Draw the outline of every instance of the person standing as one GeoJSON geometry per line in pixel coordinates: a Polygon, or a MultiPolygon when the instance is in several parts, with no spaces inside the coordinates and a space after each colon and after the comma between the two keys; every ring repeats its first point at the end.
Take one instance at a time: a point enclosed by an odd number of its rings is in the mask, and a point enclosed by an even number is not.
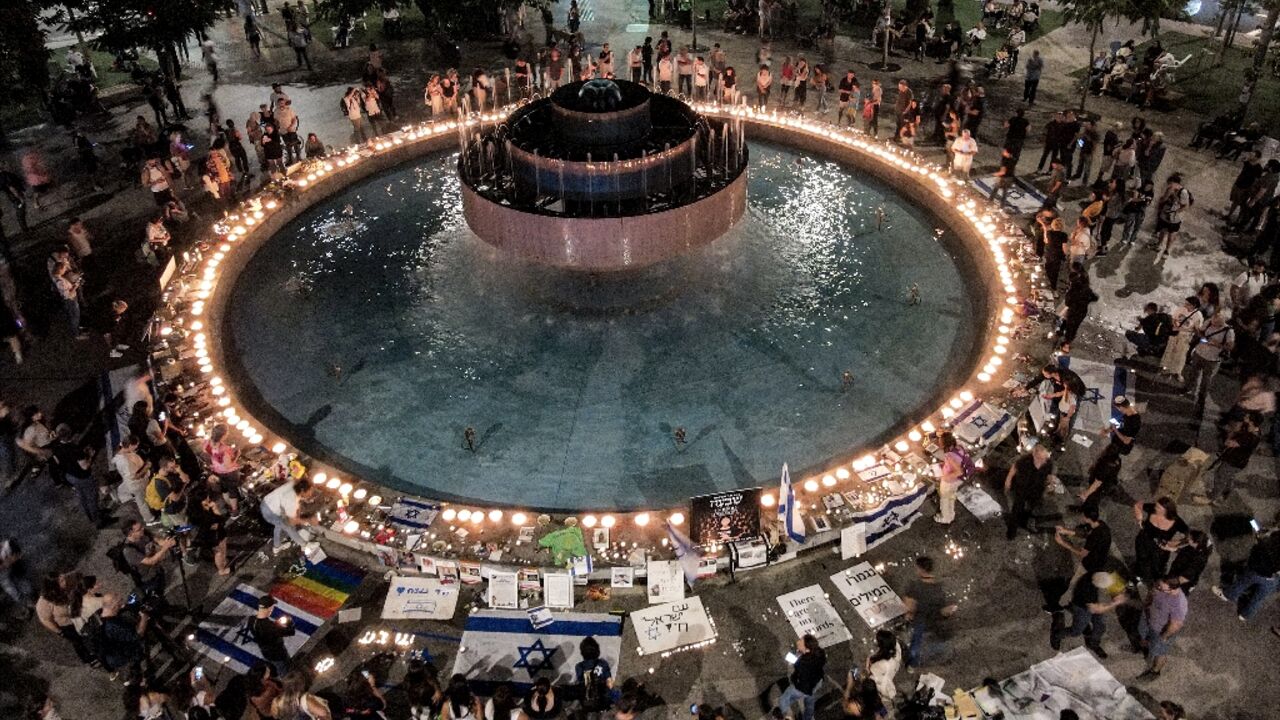
{"type": "Polygon", "coordinates": [[[686,97],[691,97],[693,93],[693,85],[694,63],[687,46],[681,48],[677,56],[676,65],[678,80],[678,92],[686,97]]]}
{"type": "Polygon", "coordinates": [[[944,589],[935,576],[933,559],[927,556],[918,556],[914,561],[914,568],[917,577],[908,584],[902,596],[907,612],[906,617],[911,627],[911,637],[907,651],[907,667],[918,667],[923,663],[924,635],[936,626],[942,619],[951,617],[957,611],[957,605],[948,602],[944,589]]]}
{"type": "Polygon", "coordinates": [[[1001,161],[996,173],[988,199],[994,201],[999,194],[1001,203],[1006,202],[1009,189],[1015,180],[1014,170],[1018,158],[1006,147],[1001,150],[1001,161]]]}
{"type": "Polygon", "coordinates": [[[1197,407],[1203,407],[1212,381],[1220,369],[1224,356],[1229,355],[1235,344],[1235,332],[1227,323],[1224,312],[1218,311],[1211,316],[1207,324],[1200,330],[1198,340],[1193,346],[1187,361],[1190,366],[1190,376],[1185,390],[1193,395],[1197,407]]]}
{"type": "Polygon", "coordinates": [[[250,169],[247,152],[243,146],[241,133],[237,130],[234,120],[227,119],[222,133],[222,137],[238,171],[244,180],[253,176],[250,169]]]}
{"type": "Polygon", "coordinates": [[[1244,414],[1227,433],[1215,463],[1212,488],[1207,491],[1207,497],[1193,499],[1198,504],[1215,504],[1225,501],[1232,491],[1236,479],[1247,467],[1261,440],[1260,432],[1261,414],[1251,411],[1244,414]]]}
{"type": "Polygon", "coordinates": [[[1024,86],[1023,101],[1030,105],[1034,105],[1036,99],[1038,87],[1044,68],[1044,61],[1038,49],[1032,52],[1024,71],[1024,86]]]}
{"type": "Polygon", "coordinates": [[[652,42],[652,37],[646,37],[643,44],[640,49],[641,53],[643,76],[643,82],[648,86],[652,87],[654,80],[654,48],[652,42]]]}
{"type": "Polygon", "coordinates": [[[1201,576],[1207,565],[1213,550],[1213,545],[1207,533],[1201,530],[1190,530],[1184,544],[1180,546],[1173,556],[1168,574],[1178,578],[1180,585],[1188,596],[1197,585],[1201,576]]]}
{"type": "MultiPolygon", "coordinates": [[[[837,126],[841,125],[847,119],[851,126],[856,125],[857,102],[856,98],[859,87],[854,70],[848,69],[844,77],[838,83],[837,126]]],[[[823,100],[825,94],[820,94],[819,107],[819,112],[825,111],[823,100]]]]}
{"type": "Polygon", "coordinates": [[[215,84],[219,82],[218,62],[218,58],[215,46],[211,39],[206,39],[201,44],[202,59],[215,84]]]}
{"type": "Polygon", "coordinates": [[[967,180],[970,176],[972,164],[978,150],[977,142],[972,136],[970,130],[964,129],[959,137],[952,143],[951,148],[953,156],[952,168],[954,174],[960,175],[967,180]]]}
{"type": "MultiPolygon", "coordinates": [[[[353,128],[353,137],[358,137],[360,142],[364,142],[367,138],[362,117],[362,108],[363,104],[360,91],[354,87],[348,87],[342,99],[341,103],[345,113],[353,128]]],[[[263,164],[265,170],[265,158],[263,164]]]]}
{"type": "Polygon", "coordinates": [[[883,90],[879,79],[872,79],[868,96],[865,102],[870,104],[871,111],[868,113],[864,105],[863,114],[868,121],[867,131],[874,137],[878,137],[878,126],[879,118],[883,97],[883,90]]]}
{"type": "MultiPolygon", "coordinates": [[[[1158,250],[1152,264],[1158,263],[1162,257],[1168,254],[1182,224],[1182,212],[1192,205],[1193,201],[1191,194],[1182,184],[1182,176],[1178,173],[1173,173],[1168,179],[1159,201],[1155,238],[1151,248],[1158,250]]],[[[1144,185],[1152,182],[1144,178],[1144,185]]]]}
{"type": "Polygon", "coordinates": [[[280,677],[288,673],[289,654],[284,639],[296,635],[296,630],[290,617],[282,612],[278,620],[272,617],[276,601],[269,593],[259,598],[257,611],[250,625],[250,632],[259,649],[263,659],[270,663],[280,677]]]}
{"type": "Polygon", "coordinates": [[[1245,567],[1225,589],[1216,585],[1212,587],[1213,593],[1219,598],[1234,604],[1239,608],[1239,618],[1243,621],[1251,620],[1268,598],[1280,589],[1280,531],[1273,530],[1258,540],[1249,553],[1245,567]],[[1240,603],[1247,593],[1249,596],[1241,608],[1240,603]]]}
{"type": "Polygon", "coordinates": [[[1007,530],[1006,536],[1010,541],[1014,538],[1019,527],[1024,528],[1033,534],[1037,531],[1034,525],[1034,515],[1046,491],[1049,481],[1056,481],[1049,449],[1041,444],[1032,448],[1030,452],[1017,459],[1009,469],[1004,485],[1004,490],[1008,501],[1009,511],[1006,516],[1007,530]]]}
{"type": "Polygon", "coordinates": [[[1140,617],[1138,629],[1142,647],[1148,659],[1148,668],[1137,678],[1141,680],[1152,680],[1160,676],[1167,661],[1167,655],[1177,635],[1185,625],[1188,609],[1187,599],[1179,585],[1177,577],[1165,577],[1156,581],[1153,592],[1148,595],[1147,603],[1140,617]]]}
{"type": "Polygon", "coordinates": [[[757,108],[761,110],[766,109],[769,101],[769,97],[773,82],[773,77],[769,65],[765,64],[760,64],[756,79],[756,84],[757,108]]]}
{"type": "Polygon", "coordinates": [[[1094,462],[1089,471],[1088,478],[1089,482],[1086,488],[1077,496],[1081,502],[1081,512],[1087,514],[1097,512],[1103,497],[1111,495],[1119,485],[1119,473],[1122,466],[1121,456],[1117,453],[1103,452],[1094,462]]]}
{"type": "Polygon", "coordinates": [[[112,459],[112,468],[121,478],[121,482],[117,488],[116,497],[122,503],[132,500],[136,506],[141,520],[152,524],[153,513],[145,500],[146,489],[150,476],[148,463],[138,454],[139,440],[130,434],[123,437],[117,450],[112,459]]]}
{"type": "Polygon", "coordinates": [[[710,69],[702,56],[697,56],[694,62],[694,99],[701,101],[707,101],[708,95],[710,80],[710,69]]]}
{"type": "Polygon", "coordinates": [[[789,685],[779,698],[778,707],[789,716],[795,704],[801,703],[803,707],[801,716],[802,720],[813,720],[817,694],[822,684],[825,672],[826,655],[815,636],[807,634],[797,640],[796,645],[797,658],[789,678],[789,685]]]}
{"type": "Polygon", "coordinates": [[[288,43],[290,47],[295,53],[296,69],[300,69],[305,65],[308,71],[313,70],[308,53],[308,47],[310,43],[310,37],[308,32],[304,28],[295,26],[287,35],[288,43]]]}
{"type": "Polygon", "coordinates": [[[166,572],[163,564],[169,557],[169,551],[177,545],[176,539],[169,536],[157,542],[147,531],[141,520],[130,520],[125,522],[123,530],[125,540],[121,546],[121,555],[130,569],[139,590],[145,596],[163,600],[166,587],[166,572]]]}
{"type": "Polygon", "coordinates": [[[1162,497],[1150,503],[1135,502],[1133,509],[1135,520],[1139,526],[1139,531],[1135,539],[1135,559],[1133,565],[1135,581],[1151,583],[1153,578],[1163,577],[1172,553],[1177,550],[1190,531],[1189,525],[1179,516],[1176,504],[1172,498],[1162,497]]]}
{"type": "Polygon", "coordinates": [[[1060,649],[1063,638],[1085,635],[1085,646],[1101,659],[1109,657],[1100,644],[1105,630],[1105,615],[1127,602],[1127,594],[1121,593],[1107,602],[1102,602],[1102,595],[1112,583],[1111,573],[1098,571],[1088,574],[1077,581],[1071,591],[1070,610],[1072,621],[1069,626],[1060,625],[1059,616],[1056,612],[1050,638],[1050,646],[1056,651],[1060,649]]]}
{"type": "Polygon", "coordinates": [[[642,83],[644,76],[642,46],[635,46],[628,54],[628,64],[630,80],[635,83],[642,83]]]}
{"type": "Polygon", "coordinates": [[[938,480],[939,512],[933,518],[936,523],[950,525],[955,519],[955,506],[958,489],[966,479],[965,469],[967,456],[959,446],[952,433],[944,432],[940,434],[939,444],[943,452],[943,457],[938,480]]]}
{"type": "Polygon", "coordinates": [[[53,279],[54,287],[66,313],[68,326],[73,337],[78,340],[88,339],[88,334],[81,325],[80,288],[84,279],[77,274],[72,272],[68,263],[60,262],[55,265],[53,271],[53,279]]]}
{"type": "Polygon", "coordinates": [[[1115,396],[1113,404],[1120,415],[1119,419],[1112,419],[1107,428],[1103,430],[1104,435],[1109,437],[1109,444],[1105,452],[1119,456],[1125,456],[1132,452],[1136,438],[1142,429],[1142,419],[1141,415],[1131,401],[1124,395],[1115,396]]]}
{"type": "Polygon", "coordinates": [[[657,64],[657,78],[660,91],[663,94],[670,94],[674,72],[674,64],[670,54],[665,54],[660,57],[657,64]]]}

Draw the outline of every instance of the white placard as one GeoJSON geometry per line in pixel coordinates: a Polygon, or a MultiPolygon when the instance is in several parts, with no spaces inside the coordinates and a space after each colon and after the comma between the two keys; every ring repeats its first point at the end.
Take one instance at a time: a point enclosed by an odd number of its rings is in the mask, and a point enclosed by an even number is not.
{"type": "Polygon", "coordinates": [[[634,587],[634,568],[628,566],[623,567],[615,567],[611,568],[611,587],[616,588],[630,588],[634,587]]]}
{"type": "Polygon", "coordinates": [[[975,483],[966,483],[957,489],[957,498],[964,507],[980,521],[985,521],[999,516],[1003,513],[1001,506],[985,490],[975,483]]]}
{"type": "Polygon", "coordinates": [[[850,640],[851,635],[847,627],[827,598],[820,585],[815,584],[777,597],[778,603],[798,637],[808,634],[815,636],[824,648],[850,640]]]}
{"type": "Polygon", "coordinates": [[[650,560],[647,567],[648,603],[657,604],[675,602],[685,598],[685,581],[682,569],[678,561],[650,560]]]}
{"type": "Polygon", "coordinates": [[[729,543],[729,550],[732,563],[731,567],[737,570],[749,569],[766,565],[768,558],[768,548],[763,541],[756,539],[729,543]]]}
{"type": "Polygon", "coordinates": [[[699,597],[694,596],[677,602],[651,606],[632,612],[630,616],[637,637],[639,654],[644,655],[671,651],[683,647],[712,640],[717,636],[714,626],[699,597]]]}
{"type": "Polygon", "coordinates": [[[841,528],[841,560],[848,560],[866,554],[866,523],[855,523],[841,528]]]}
{"type": "Polygon", "coordinates": [[[425,554],[415,553],[415,559],[419,572],[429,575],[435,575],[437,571],[435,559],[425,554]]]}
{"type": "Polygon", "coordinates": [[[486,594],[486,600],[490,608],[497,609],[517,609],[519,597],[518,574],[514,572],[508,572],[490,571],[486,594]]]}
{"type": "Polygon", "coordinates": [[[831,576],[831,580],[842,595],[852,604],[859,615],[871,629],[875,629],[906,612],[906,607],[900,598],[868,562],[864,562],[831,576]]]}
{"type": "Polygon", "coordinates": [[[457,584],[442,584],[438,579],[432,578],[404,576],[393,576],[383,606],[382,619],[422,619],[445,620],[452,618],[456,609],[459,591],[457,584]]]}
{"type": "Polygon", "coordinates": [[[551,608],[572,608],[574,604],[574,588],[573,577],[568,573],[543,573],[543,582],[544,604],[551,608]]]}

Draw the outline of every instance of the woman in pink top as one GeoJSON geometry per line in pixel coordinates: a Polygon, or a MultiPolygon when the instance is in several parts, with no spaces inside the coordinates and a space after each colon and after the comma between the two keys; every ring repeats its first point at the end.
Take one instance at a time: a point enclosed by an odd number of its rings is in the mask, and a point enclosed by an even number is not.
{"type": "Polygon", "coordinates": [[[225,441],[228,430],[225,424],[217,424],[212,430],[209,440],[205,443],[204,450],[209,459],[211,472],[217,477],[217,485],[227,503],[233,517],[239,516],[238,503],[240,476],[240,466],[237,447],[225,441]]]}
{"type": "Polygon", "coordinates": [[[962,451],[951,433],[942,433],[939,439],[943,454],[942,464],[939,476],[939,513],[933,518],[937,523],[946,525],[954,522],[956,497],[958,489],[964,480],[964,461],[962,451]]]}

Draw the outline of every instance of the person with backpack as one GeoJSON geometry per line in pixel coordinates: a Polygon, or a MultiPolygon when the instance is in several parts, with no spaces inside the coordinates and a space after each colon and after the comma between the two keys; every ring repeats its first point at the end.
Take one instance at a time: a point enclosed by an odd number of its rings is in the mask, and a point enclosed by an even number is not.
{"type": "Polygon", "coordinates": [[[1158,211],[1155,238],[1150,248],[1158,251],[1152,263],[1157,263],[1168,254],[1182,223],[1182,212],[1194,205],[1194,198],[1189,190],[1183,186],[1181,173],[1174,173],[1168,179],[1157,205],[1158,211]]]}
{"type": "Polygon", "coordinates": [[[942,463],[938,479],[939,512],[933,518],[935,522],[945,525],[951,524],[955,518],[956,495],[959,487],[971,477],[975,468],[972,460],[966,451],[960,447],[953,434],[949,432],[941,432],[938,440],[943,453],[942,463]]]}
{"type": "Polygon", "coordinates": [[[602,717],[612,703],[611,695],[613,684],[613,676],[608,661],[601,657],[601,650],[598,642],[593,636],[587,636],[580,642],[579,651],[583,659],[574,666],[575,682],[581,689],[580,717],[595,720],[602,717]]]}

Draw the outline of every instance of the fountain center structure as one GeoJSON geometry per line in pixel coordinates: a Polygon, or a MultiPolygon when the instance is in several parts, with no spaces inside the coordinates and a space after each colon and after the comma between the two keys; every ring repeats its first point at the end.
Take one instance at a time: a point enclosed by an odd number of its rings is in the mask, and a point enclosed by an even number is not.
{"type": "Polygon", "coordinates": [[[747,149],[740,120],[710,120],[677,98],[653,94],[642,85],[625,81],[596,79],[568,84],[521,107],[502,122],[460,127],[459,175],[462,182],[463,213],[469,227],[482,240],[510,256],[534,263],[585,272],[607,272],[640,269],[691,251],[721,237],[742,215],[746,207],[747,149]]]}

